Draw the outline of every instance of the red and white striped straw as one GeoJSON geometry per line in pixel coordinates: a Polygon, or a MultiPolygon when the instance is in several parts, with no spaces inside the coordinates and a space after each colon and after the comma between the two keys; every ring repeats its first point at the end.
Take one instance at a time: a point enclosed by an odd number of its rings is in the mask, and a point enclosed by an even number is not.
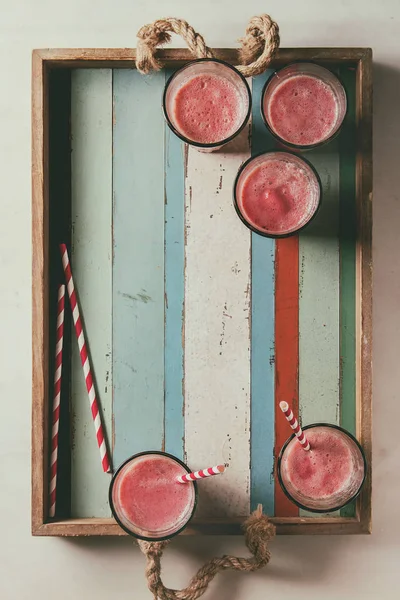
{"type": "Polygon", "coordinates": [[[209,468],[186,474],[178,477],[177,480],[180,483],[185,483],[196,480],[205,478],[223,473],[225,470],[225,465],[220,465],[209,468]]]}
{"type": "Polygon", "coordinates": [[[54,386],[52,414],[51,454],[50,459],[49,508],[49,516],[54,518],[56,507],[57,464],[58,452],[58,439],[59,423],[60,403],[63,347],[64,325],[65,285],[59,285],[58,290],[57,316],[56,327],[55,367],[54,386]]]}
{"type": "Polygon", "coordinates": [[[310,445],[303,431],[300,426],[289,405],[287,402],[281,401],[279,405],[295,434],[303,449],[307,451],[310,450],[310,445]]]}
{"type": "Polygon", "coordinates": [[[62,260],[72,312],[73,320],[80,353],[81,362],[85,378],[91,409],[102,465],[104,472],[110,472],[111,468],[106,445],[100,413],[93,380],[91,367],[78,304],[66,245],[60,244],[62,260]]]}

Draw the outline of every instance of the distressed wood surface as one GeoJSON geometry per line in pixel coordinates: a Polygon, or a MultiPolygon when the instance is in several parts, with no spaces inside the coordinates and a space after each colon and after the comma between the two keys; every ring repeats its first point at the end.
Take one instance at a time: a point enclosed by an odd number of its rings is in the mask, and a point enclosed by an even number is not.
{"type": "MultiPolygon", "coordinates": [[[[185,443],[184,418],[184,394],[185,390],[184,373],[184,328],[185,286],[184,282],[185,270],[185,171],[184,160],[185,146],[181,140],[170,131],[169,127],[165,124],[165,281],[165,437],[165,450],[183,460],[185,443]]],[[[165,74],[167,79],[173,72],[168,69],[165,74]]]]}
{"type": "Polygon", "coordinates": [[[36,51],[32,57],[32,266],[32,436],[32,462],[31,485],[32,494],[31,513],[32,534],[36,534],[47,519],[49,470],[49,414],[50,410],[49,361],[49,212],[49,173],[48,150],[49,128],[48,93],[48,74],[40,54],[36,51]]]}
{"type": "Polygon", "coordinates": [[[304,425],[316,422],[327,422],[336,424],[340,423],[339,406],[339,233],[339,170],[338,139],[318,151],[307,153],[307,157],[312,163],[320,176],[322,188],[322,203],[316,218],[299,236],[300,289],[299,296],[299,400],[301,417],[304,425]]]}
{"type": "Polygon", "coordinates": [[[372,50],[367,48],[357,64],[355,84],[356,96],[356,172],[355,176],[356,184],[357,229],[360,233],[356,247],[356,259],[357,263],[356,278],[356,361],[358,381],[356,383],[356,431],[362,443],[369,467],[364,487],[357,505],[356,515],[362,524],[364,533],[371,533],[372,503],[372,440],[371,436],[372,422],[372,222],[373,200],[372,128],[373,112],[373,85],[372,50]]]}
{"type": "MultiPolygon", "coordinates": [[[[298,379],[299,359],[299,246],[298,235],[276,240],[275,281],[275,416],[275,457],[278,456],[284,443],[291,433],[288,429],[287,423],[279,408],[279,402],[284,401],[289,402],[294,413],[298,415],[299,403],[299,383],[298,379]]],[[[276,477],[275,482],[275,515],[280,516],[293,517],[299,514],[297,506],[288,499],[284,493],[276,477]]]]}
{"type": "MultiPolygon", "coordinates": [[[[88,70],[73,71],[71,87],[71,125],[72,147],[71,161],[72,177],[72,214],[71,265],[91,359],[92,368],[106,437],[109,443],[111,435],[112,409],[111,345],[112,335],[111,307],[112,255],[112,212],[111,208],[112,186],[112,70],[88,70]]],[[[79,352],[74,330],[72,328],[71,401],[72,427],[71,466],[71,515],[81,517],[108,516],[110,512],[108,504],[108,487],[111,479],[102,469],[79,352]]]]}
{"type": "Polygon", "coordinates": [[[217,516],[234,516],[248,514],[250,501],[250,299],[250,232],[238,219],[232,204],[232,187],[234,178],[241,163],[250,156],[247,126],[238,138],[227,148],[216,154],[199,152],[190,146],[187,155],[185,200],[186,216],[185,326],[185,452],[189,467],[196,469],[223,462],[229,464],[229,468],[223,476],[209,478],[200,485],[198,515],[217,516]]]}
{"type": "MultiPolygon", "coordinates": [[[[322,203],[316,218],[299,236],[300,285],[299,294],[299,403],[301,418],[304,425],[319,422],[340,424],[340,380],[339,329],[340,309],[339,296],[340,290],[339,269],[339,142],[337,138],[320,150],[307,153],[307,157],[312,163],[320,177],[322,189],[322,203]]],[[[300,509],[299,515],[320,518],[320,515],[300,509]]],[[[331,513],[330,516],[339,516],[340,512],[331,513]]]]}
{"type": "MultiPolygon", "coordinates": [[[[216,428],[216,420],[211,419],[207,422],[204,409],[207,406],[215,412],[215,407],[226,419],[232,420],[234,426],[242,419],[246,426],[252,428],[251,437],[248,430],[240,428],[240,439],[233,445],[234,453],[231,458],[236,458],[237,448],[245,447],[245,439],[247,435],[246,466],[237,463],[231,471],[231,467],[222,478],[214,478],[214,485],[221,479],[221,487],[215,490],[205,488],[197,518],[185,533],[239,533],[241,517],[248,512],[250,500],[253,505],[258,493],[256,490],[256,479],[253,480],[257,469],[257,465],[254,470],[253,455],[257,445],[255,444],[256,423],[250,423],[246,416],[256,407],[250,406],[249,393],[253,393],[256,374],[262,379],[259,371],[249,360],[250,354],[254,355],[254,348],[249,348],[249,335],[251,334],[251,345],[255,343],[257,330],[253,323],[251,328],[248,321],[258,317],[256,307],[263,307],[263,286],[266,283],[266,277],[271,284],[275,274],[272,269],[265,269],[274,265],[272,251],[275,251],[275,242],[266,260],[261,245],[258,247],[259,235],[255,242],[253,235],[246,230],[248,237],[247,279],[251,279],[250,294],[243,309],[251,318],[244,323],[240,320],[241,326],[233,331],[225,326],[228,334],[224,339],[232,340],[232,346],[225,349],[226,358],[234,355],[237,359],[232,370],[232,364],[228,370],[228,360],[222,366],[221,372],[217,369],[211,368],[207,360],[203,365],[201,360],[195,361],[195,345],[191,338],[192,329],[188,327],[188,295],[192,291],[187,279],[183,294],[181,273],[185,267],[187,276],[188,260],[197,260],[194,254],[190,257],[188,251],[194,239],[189,228],[191,215],[188,213],[189,191],[194,199],[193,190],[188,187],[188,179],[186,179],[186,247],[185,247],[185,236],[181,237],[185,215],[183,215],[176,199],[179,190],[183,193],[185,164],[182,156],[182,147],[176,138],[165,138],[165,174],[158,180],[162,184],[162,209],[160,211],[160,225],[163,246],[162,260],[165,260],[165,265],[162,265],[161,291],[162,370],[163,384],[165,387],[161,396],[161,402],[165,402],[165,415],[159,419],[161,435],[164,434],[164,443],[168,446],[170,439],[174,452],[185,452],[190,466],[204,466],[203,462],[191,464],[188,451],[191,444],[194,453],[201,457],[194,440],[206,440],[202,447],[206,447],[210,439],[215,440],[215,449],[220,441],[221,428],[216,431],[216,436],[213,428],[216,428]],[[241,398],[239,419],[236,419],[236,411],[229,403],[238,391],[237,380],[244,376],[243,354],[239,360],[239,354],[245,352],[247,357],[247,395],[241,398]],[[238,500],[243,501],[242,507],[235,504],[236,498],[227,508],[222,505],[231,490],[246,490],[247,496],[238,500]],[[181,373],[179,369],[179,358],[184,356],[185,369],[189,363],[192,370],[189,381],[187,372],[182,386],[178,384],[181,373]],[[177,414],[185,398],[187,404],[190,396],[188,388],[193,390],[188,414],[188,406],[185,406],[185,414],[180,413],[180,419],[172,418],[168,421],[168,414],[177,414]],[[183,307],[186,317],[184,325],[185,348],[182,347],[182,324],[177,324],[178,313],[183,307]],[[218,389],[224,397],[229,396],[223,412],[215,397],[219,398],[218,389]],[[177,432],[185,427],[185,441],[177,438],[177,432]],[[232,482],[228,477],[230,471],[234,479],[238,476],[240,482],[230,487],[232,482]],[[168,194],[176,203],[164,205],[164,192],[168,203],[168,194]],[[168,290],[170,279],[176,277],[177,285],[168,290]],[[169,297],[176,289],[176,299],[170,305],[169,297]],[[250,485],[251,492],[243,485],[245,472],[247,472],[247,486],[250,485]],[[249,471],[250,452],[252,457],[251,481],[249,481],[249,471]],[[214,512],[207,507],[208,502],[215,501],[214,512]],[[252,238],[251,253],[252,273],[250,273],[250,236],[252,238]],[[257,280],[261,285],[257,302],[257,280]],[[200,390],[200,401],[196,401],[197,388],[200,390]],[[199,367],[200,372],[204,377],[199,376],[194,367],[199,367]],[[247,339],[247,347],[243,346],[241,340],[247,339]],[[247,338],[243,335],[247,326],[247,338]],[[191,354],[188,354],[188,340],[191,354]],[[200,411],[200,421],[196,411],[200,411]],[[171,350],[166,350],[168,343],[171,350]],[[222,375],[222,386],[219,377],[222,375]],[[197,425],[200,425],[200,436],[197,425]],[[232,381],[225,382],[229,377],[232,381]],[[257,257],[262,261],[257,263],[257,257]],[[168,238],[172,244],[168,245],[168,238]],[[257,277],[257,270],[261,268],[257,277]],[[175,223],[175,219],[178,219],[178,223],[175,223]],[[232,350],[236,346],[236,352],[232,350]],[[172,361],[170,367],[168,361],[172,361]],[[228,386],[234,385],[234,389],[228,386]]],[[[370,301],[370,288],[371,288],[371,211],[369,210],[371,193],[371,57],[367,49],[352,49],[341,52],[340,49],[297,49],[280,51],[277,61],[274,64],[281,64],[293,58],[296,52],[296,60],[315,59],[324,63],[338,60],[353,84],[357,85],[357,101],[356,121],[353,126],[352,174],[346,161],[348,172],[353,177],[353,190],[347,193],[354,199],[356,194],[359,212],[354,218],[358,217],[357,226],[360,233],[360,243],[354,246],[354,260],[356,261],[356,269],[353,264],[355,282],[353,283],[355,305],[353,322],[350,314],[350,322],[354,324],[354,354],[359,378],[354,380],[354,406],[346,406],[348,395],[345,395],[341,389],[340,399],[340,411],[343,425],[343,415],[346,410],[353,411],[353,423],[356,425],[368,458],[371,452],[370,425],[371,376],[370,367],[371,301],[370,301]],[[357,67],[357,71],[349,70],[344,65],[357,67]],[[357,136],[355,140],[355,127],[357,127],[357,136]],[[357,160],[354,157],[357,154],[357,160]]],[[[33,164],[38,166],[39,170],[33,172],[34,210],[35,224],[39,228],[39,236],[34,236],[34,244],[39,240],[40,246],[36,254],[34,245],[34,260],[40,266],[41,263],[44,275],[42,280],[46,289],[46,269],[48,268],[48,255],[46,254],[46,197],[48,190],[46,181],[47,151],[45,135],[47,121],[43,91],[46,81],[46,69],[50,66],[57,68],[58,66],[133,67],[134,50],[56,51],[35,52],[35,75],[33,83],[37,95],[34,95],[34,145],[35,153],[33,164]],[[35,139],[35,136],[42,136],[42,144],[35,139]]],[[[33,511],[33,531],[38,535],[117,535],[121,532],[111,519],[67,519],[65,522],[45,523],[45,499],[43,496],[44,487],[47,494],[47,479],[43,487],[43,473],[47,471],[47,459],[38,464],[34,459],[34,469],[38,476],[33,484],[33,499],[36,501],[36,508],[33,511]]],[[[277,517],[273,519],[277,523],[279,533],[362,533],[370,530],[370,470],[367,477],[367,483],[353,517],[345,517],[343,512],[341,517],[277,517]]],[[[36,342],[42,351],[38,360],[34,363],[35,400],[34,400],[34,427],[35,435],[42,434],[42,449],[44,452],[47,443],[43,430],[47,417],[42,418],[44,405],[48,411],[48,382],[41,389],[41,377],[46,370],[44,363],[41,376],[40,357],[48,356],[48,343],[46,335],[47,312],[44,314],[46,303],[36,297],[36,305],[34,303],[34,316],[36,317],[36,342]]],[[[201,319],[199,305],[195,305],[205,298],[210,304],[211,323],[218,323],[217,314],[212,312],[220,303],[207,293],[207,285],[203,285],[204,289],[198,289],[198,298],[193,295],[191,299],[192,323],[198,326],[197,334],[204,349],[210,351],[206,344],[207,337],[212,341],[217,338],[218,328],[211,331],[207,319],[201,319]]],[[[162,54],[170,65],[178,65],[189,58],[188,51],[162,50],[162,54]]],[[[307,320],[313,317],[311,309],[307,315],[302,311],[307,305],[302,306],[302,288],[299,289],[300,353],[298,367],[300,369],[306,349],[301,347],[302,320],[305,315],[307,320]]],[[[202,182],[203,188],[208,189],[204,171],[201,171],[204,159],[204,169],[207,165],[207,155],[200,156],[197,171],[194,173],[194,181],[202,182]]],[[[219,182],[215,176],[215,192],[206,197],[204,204],[205,211],[209,212],[211,197],[214,201],[213,207],[218,206],[218,195],[216,192],[219,182]]],[[[300,238],[300,256],[298,265],[300,267],[300,279],[301,282],[301,256],[303,247],[312,265],[313,254],[317,248],[303,246],[300,238]]],[[[212,253],[210,243],[206,253],[211,269],[217,270],[213,263],[217,262],[220,257],[212,253]]],[[[221,57],[235,63],[237,54],[235,50],[221,51],[221,57]]],[[[241,247],[243,240],[240,232],[246,229],[240,222],[234,251],[241,247]]],[[[262,336],[268,335],[268,328],[272,323],[264,318],[264,323],[260,321],[262,336]]],[[[200,257],[200,274],[205,275],[208,269],[205,258],[200,257]]],[[[196,225],[203,222],[205,225],[206,219],[200,213],[194,213],[196,225]]],[[[341,202],[342,202],[342,188],[345,185],[342,177],[342,161],[339,170],[341,202]]],[[[264,457],[260,456],[267,465],[269,460],[273,464],[273,456],[267,451],[264,457]]],[[[275,354],[271,351],[272,345],[266,349],[266,358],[274,360],[275,354]]],[[[271,476],[262,493],[274,493],[273,486],[268,487],[268,483],[271,484],[271,476]]],[[[207,231],[206,227],[198,234],[203,235],[203,249],[210,240],[204,236],[207,231]]],[[[266,312],[271,311],[271,299],[269,301],[267,294],[264,300],[266,312]]],[[[132,167],[126,154],[124,157],[124,169],[128,171],[132,167]]],[[[153,108],[154,115],[160,114],[160,98],[153,108]]],[[[300,373],[300,408],[302,409],[302,373],[300,373]]],[[[231,207],[231,197],[226,197],[226,201],[222,208],[231,207]]],[[[126,261],[123,272],[129,275],[129,267],[132,265],[126,261]]],[[[164,148],[165,125],[161,122],[163,141],[161,147],[164,148]]],[[[262,462],[258,465],[258,472],[265,478],[266,471],[263,474],[262,462]]],[[[345,302],[341,287],[339,308],[345,302]]],[[[345,159],[346,153],[340,145],[341,161],[345,159]]],[[[212,283],[209,291],[216,291],[218,284],[212,283]]],[[[218,228],[219,241],[221,242],[223,227],[218,228]]],[[[321,337],[317,343],[327,343],[327,338],[321,337]]],[[[192,273],[198,268],[196,262],[191,265],[192,273]]],[[[225,286],[225,272],[219,286],[225,286]]],[[[219,247],[221,258],[226,247],[219,247]]],[[[149,97],[153,101],[154,94],[148,96],[146,103],[150,104],[149,97]]],[[[133,227],[126,225],[126,231],[132,232],[133,227]]],[[[340,240],[347,239],[342,230],[340,240]]],[[[34,273],[40,272],[34,262],[34,273]]],[[[343,321],[341,320],[340,336],[342,336],[343,321]]],[[[41,450],[36,443],[35,454],[41,450]]],[[[328,408],[318,405],[318,411],[328,408]]],[[[189,153],[188,174],[190,166],[191,154],[189,153]]],[[[211,157],[223,156],[223,153],[218,153],[211,157]]],[[[340,351],[342,351],[342,337],[340,337],[340,351]]],[[[224,452],[230,449],[226,444],[224,447],[224,452]]],[[[130,444],[132,440],[131,432],[128,437],[130,444]]],[[[275,422],[268,424],[275,429],[275,422]]],[[[313,270],[309,264],[309,276],[313,270]]],[[[260,414],[265,420],[266,412],[260,414]]],[[[251,151],[254,152],[254,137],[251,151]]],[[[149,337],[153,338],[153,328],[149,337]]],[[[276,307],[272,306],[272,312],[275,312],[276,307]]],[[[274,441],[271,436],[271,449],[274,441]]],[[[215,359],[211,353],[207,356],[215,359]]],[[[262,404],[259,404],[259,409],[262,411],[262,404]]],[[[140,414],[144,405],[140,405],[140,414]]],[[[205,482],[208,486],[212,480],[205,482]]],[[[272,473],[268,468],[267,475],[272,473]]],[[[234,285],[231,289],[236,293],[234,285]]],[[[226,220],[220,221],[221,226],[226,220]]],[[[164,79],[165,74],[159,74],[164,79]]],[[[247,146],[247,156],[250,151],[247,146]]],[[[341,210],[346,204],[341,204],[341,210]]],[[[307,414],[307,404],[304,408],[307,414]]],[[[340,271],[339,276],[345,275],[340,271]]],[[[114,151],[116,150],[114,139],[114,151]]],[[[350,281],[348,270],[347,276],[350,281]]]]}
{"type": "MultiPolygon", "coordinates": [[[[117,49],[109,48],[57,48],[53,49],[39,49],[33,51],[39,60],[52,68],[135,68],[136,50],[132,48],[117,49]]],[[[271,63],[272,67],[282,65],[296,60],[315,61],[323,63],[344,63],[357,64],[365,60],[371,60],[370,48],[280,48],[271,63]]],[[[176,67],[192,59],[194,55],[187,49],[165,48],[157,51],[157,55],[164,63],[165,67],[176,67]]],[[[238,64],[238,50],[233,48],[213,48],[214,56],[233,64],[238,64]]]]}
{"type": "Polygon", "coordinates": [[[114,446],[113,459],[116,467],[134,453],[144,450],[161,450],[164,446],[164,120],[160,109],[165,80],[164,71],[144,77],[134,70],[114,70],[113,197],[113,376],[114,446]]]}
{"type": "MultiPolygon", "coordinates": [[[[278,534],[289,535],[303,534],[308,535],[333,534],[357,534],[366,533],[361,522],[355,518],[336,518],[322,517],[318,519],[313,518],[283,517],[272,517],[271,521],[275,524],[278,534]]],[[[88,518],[86,519],[69,519],[65,521],[53,522],[44,524],[35,531],[36,536],[61,536],[65,537],[90,536],[128,536],[112,518],[88,518]]],[[[224,518],[209,518],[203,519],[194,518],[180,535],[243,535],[242,525],[246,517],[224,518]]]]}
{"type": "MultiPolygon", "coordinates": [[[[271,515],[275,514],[274,499],[274,459],[275,413],[274,401],[275,385],[275,241],[252,232],[251,237],[252,258],[251,279],[251,506],[253,510],[261,502],[265,511],[271,515]]],[[[265,73],[253,79],[252,90],[252,127],[251,148],[252,156],[274,148],[274,140],[265,125],[261,116],[260,105],[263,86],[273,71],[268,69],[265,73]]]]}

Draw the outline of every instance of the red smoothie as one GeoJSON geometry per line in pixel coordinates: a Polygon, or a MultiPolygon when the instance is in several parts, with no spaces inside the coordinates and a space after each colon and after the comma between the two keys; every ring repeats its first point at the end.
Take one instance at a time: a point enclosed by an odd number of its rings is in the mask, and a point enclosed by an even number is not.
{"type": "Polygon", "coordinates": [[[177,477],[187,472],[182,465],[170,457],[160,454],[146,454],[137,457],[123,467],[121,471],[117,473],[112,492],[113,508],[123,525],[136,535],[155,539],[173,535],[181,529],[191,517],[195,502],[195,489],[193,483],[183,484],[177,483],[177,477]]]}
{"type": "Polygon", "coordinates": [[[298,74],[285,79],[276,86],[269,98],[265,97],[263,109],[268,123],[273,131],[283,140],[296,145],[312,145],[323,142],[332,135],[338,120],[338,103],[334,92],[330,85],[316,77],[304,74],[298,74]]]}
{"type": "Polygon", "coordinates": [[[236,203],[241,214],[249,225],[258,231],[271,235],[284,235],[295,231],[306,224],[314,214],[318,206],[320,197],[319,183],[312,169],[303,160],[287,153],[271,152],[256,158],[247,165],[239,177],[236,187],[236,203]]]}
{"type": "Polygon", "coordinates": [[[307,432],[307,438],[311,447],[310,451],[305,451],[299,443],[293,444],[285,456],[286,466],[289,478],[294,487],[308,497],[318,499],[330,496],[346,488],[353,471],[351,450],[345,439],[333,429],[314,428],[307,432]]]}
{"type": "Polygon", "coordinates": [[[361,453],[358,447],[351,438],[341,431],[333,427],[316,426],[306,430],[305,434],[310,444],[311,450],[305,451],[295,438],[287,446],[282,458],[280,470],[284,485],[294,499],[310,508],[332,509],[345,503],[357,492],[362,482],[364,474],[364,465],[361,453]]]}
{"type": "Polygon", "coordinates": [[[211,73],[194,76],[181,86],[175,96],[172,111],[175,126],[182,135],[193,141],[204,144],[214,143],[228,138],[236,132],[240,126],[243,119],[243,114],[241,98],[236,86],[226,78],[211,73]]]}

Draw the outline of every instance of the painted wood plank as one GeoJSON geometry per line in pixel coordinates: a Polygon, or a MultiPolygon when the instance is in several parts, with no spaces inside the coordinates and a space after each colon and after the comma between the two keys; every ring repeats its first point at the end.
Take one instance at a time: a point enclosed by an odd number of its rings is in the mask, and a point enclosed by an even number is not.
{"type": "Polygon", "coordinates": [[[250,448],[250,232],[238,219],[232,203],[232,185],[239,166],[250,154],[248,136],[249,132],[247,126],[237,140],[222,152],[217,154],[201,153],[192,148],[188,148],[186,190],[186,270],[185,293],[185,415],[186,455],[189,466],[196,469],[221,462],[229,463],[229,468],[223,476],[210,478],[199,486],[200,496],[198,514],[204,516],[237,516],[249,513],[250,448]]]}
{"type": "MultiPolygon", "coordinates": [[[[355,181],[356,159],[356,120],[355,109],[356,105],[355,70],[348,67],[341,67],[340,72],[341,80],[346,90],[348,101],[348,110],[340,140],[340,287],[340,396],[340,409],[341,425],[356,436],[356,240],[357,236],[356,213],[356,186],[355,181]]],[[[355,502],[351,504],[341,510],[341,515],[347,517],[353,517],[355,513],[355,502]]]]}
{"type": "Polygon", "coordinates": [[[299,349],[299,405],[302,421],[304,425],[320,421],[339,425],[339,237],[339,162],[338,143],[336,139],[325,147],[307,154],[308,159],[316,169],[321,179],[323,194],[321,207],[315,219],[299,236],[300,279],[299,284],[299,326],[300,330],[299,349]]]}
{"type": "MultiPolygon", "coordinates": [[[[258,503],[262,503],[266,514],[274,515],[274,412],[275,375],[274,358],[274,333],[275,289],[274,279],[275,269],[275,241],[252,232],[251,237],[252,257],[251,280],[251,507],[253,511],[258,503]]],[[[274,140],[264,124],[260,114],[261,94],[265,81],[270,77],[272,70],[253,79],[252,90],[253,101],[251,150],[253,155],[275,148],[274,140]]]]}
{"type": "Polygon", "coordinates": [[[165,80],[164,71],[145,78],[135,70],[116,69],[114,73],[113,188],[113,324],[114,462],[116,466],[131,455],[142,450],[162,449],[164,444],[164,125],[160,106],[165,80]]]}
{"type": "MultiPolygon", "coordinates": [[[[280,401],[286,401],[291,405],[293,412],[298,413],[298,400],[299,336],[299,240],[297,236],[276,240],[275,271],[275,415],[275,456],[278,456],[282,446],[291,433],[279,407],[280,401]]],[[[275,516],[296,517],[299,513],[297,506],[286,497],[276,477],[275,490],[275,516]]]]}
{"type": "MultiPolygon", "coordinates": [[[[320,177],[323,193],[321,207],[315,219],[299,236],[299,259],[300,263],[299,302],[299,410],[303,425],[317,422],[340,423],[339,399],[339,269],[339,144],[337,139],[322,148],[307,153],[307,157],[316,169],[320,177]]],[[[300,516],[321,517],[316,513],[300,510],[300,516]]],[[[340,511],[326,514],[329,516],[340,516],[340,511]]]]}
{"type": "MultiPolygon", "coordinates": [[[[71,262],[83,320],[85,326],[105,432],[109,442],[112,434],[112,384],[111,361],[112,328],[111,319],[112,289],[112,238],[111,234],[112,210],[112,70],[97,70],[85,69],[72,71],[71,113],[72,154],[71,158],[72,180],[72,235],[71,262]]],[[[84,517],[109,517],[108,495],[110,476],[103,473],[75,334],[72,330],[71,400],[72,430],[71,516],[84,517]]]]}
{"type": "MultiPolygon", "coordinates": [[[[169,127],[165,124],[166,153],[165,158],[165,450],[183,460],[184,456],[184,388],[183,365],[184,317],[184,294],[185,246],[184,248],[185,208],[184,145],[179,138],[172,133],[169,127]]],[[[166,78],[170,77],[174,70],[167,69],[166,78]]]]}

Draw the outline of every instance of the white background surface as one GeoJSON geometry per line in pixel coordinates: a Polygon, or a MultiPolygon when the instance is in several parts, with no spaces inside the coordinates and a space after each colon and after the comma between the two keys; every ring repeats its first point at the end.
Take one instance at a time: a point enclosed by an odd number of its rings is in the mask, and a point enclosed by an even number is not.
{"type": "MultiPolygon", "coordinates": [[[[400,521],[399,516],[400,409],[398,385],[400,348],[400,253],[399,249],[400,201],[400,0],[269,0],[200,0],[196,1],[112,0],[0,0],[0,197],[2,218],[0,222],[0,298],[1,302],[0,373],[1,418],[0,423],[0,599],[5,600],[45,599],[150,600],[144,577],[144,560],[131,540],[73,540],[30,538],[30,496],[31,314],[30,111],[31,49],[45,47],[134,47],[137,28],[161,16],[183,17],[205,36],[209,46],[233,46],[251,16],[267,11],[280,25],[282,46],[371,46],[374,51],[375,118],[374,137],[374,488],[373,497],[374,527],[372,536],[354,537],[278,538],[272,546],[272,562],[263,572],[247,575],[228,573],[219,576],[205,598],[212,600],[247,600],[303,598],[309,600],[355,598],[389,600],[399,598],[400,521]]],[[[176,539],[165,556],[165,583],[181,588],[205,558],[218,553],[246,553],[241,538],[176,539]]]]}

